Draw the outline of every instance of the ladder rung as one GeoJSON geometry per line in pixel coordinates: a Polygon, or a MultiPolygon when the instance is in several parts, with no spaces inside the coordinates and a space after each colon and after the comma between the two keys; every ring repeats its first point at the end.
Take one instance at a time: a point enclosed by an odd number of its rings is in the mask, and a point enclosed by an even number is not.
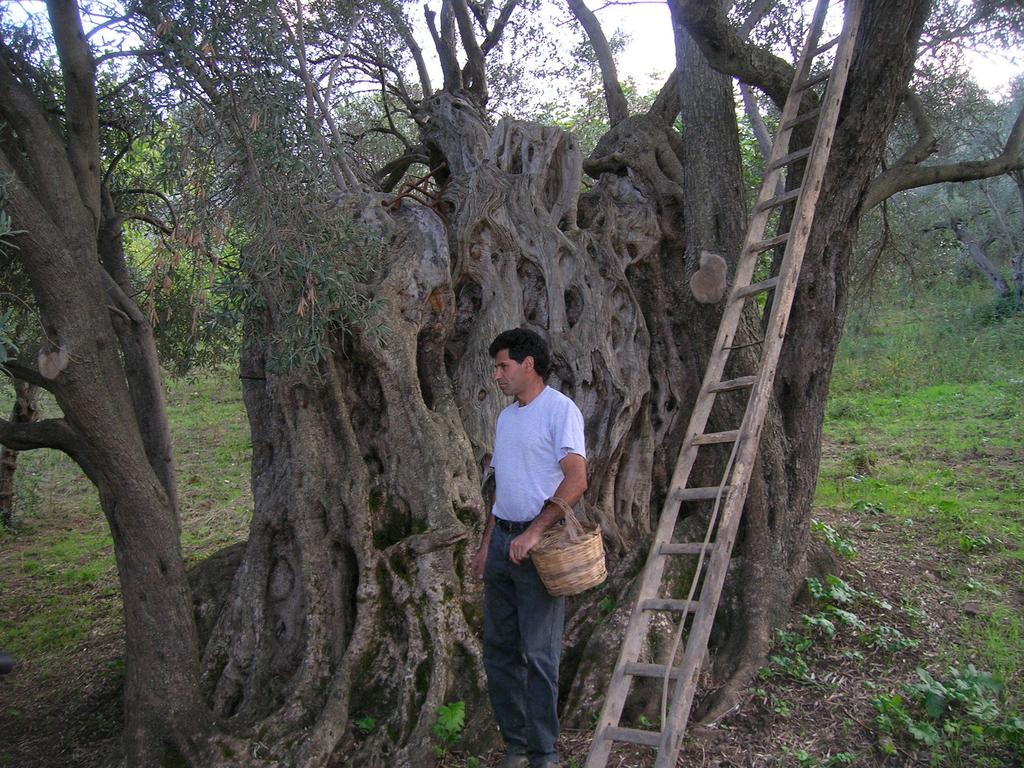
{"type": "MultiPolygon", "coordinates": [[[[665,678],[666,666],[656,664],[634,663],[629,663],[624,666],[624,673],[633,676],[661,679],[665,678]]],[[[669,679],[677,680],[681,677],[682,671],[679,667],[672,667],[669,672],[669,679]]]]}
{"type": "Polygon", "coordinates": [[[734,442],[738,439],[739,433],[739,429],[719,432],[707,433],[694,437],[693,444],[698,445],[708,445],[734,442]]]}
{"type": "Polygon", "coordinates": [[[827,81],[831,74],[831,70],[824,72],[801,83],[798,87],[797,91],[802,91],[807,90],[823,82],[827,81]]]}
{"type": "Polygon", "coordinates": [[[754,341],[741,344],[723,347],[723,350],[727,350],[729,351],[739,349],[743,349],[752,347],[760,345],[764,343],[764,339],[758,339],[754,341]]]}
{"type": "Polygon", "coordinates": [[[781,195],[774,197],[758,205],[755,212],[761,212],[771,208],[783,205],[796,199],[803,188],[799,187],[781,195]]]}
{"type": "Polygon", "coordinates": [[[781,168],[791,163],[807,157],[810,155],[811,147],[809,146],[791,153],[781,158],[770,165],[769,170],[781,168]]]}
{"type": "Polygon", "coordinates": [[[640,606],[641,610],[648,611],[658,611],[695,612],[700,602],[677,599],[661,598],[651,598],[641,601],[640,606]]]}
{"type": "Polygon", "coordinates": [[[747,248],[749,253],[759,253],[773,248],[783,244],[789,239],[789,233],[787,232],[771,238],[755,242],[747,248]]]}
{"type": "Polygon", "coordinates": [[[781,126],[780,132],[787,130],[809,121],[817,118],[821,112],[821,108],[815,108],[805,113],[798,115],[781,126]]]}
{"type": "MultiPolygon", "coordinates": [[[[711,486],[709,487],[687,488],[679,490],[669,494],[670,497],[675,498],[681,501],[696,501],[715,500],[718,496],[720,486],[711,486]]],[[[721,488],[723,498],[727,495],[732,486],[724,484],[721,488]]]]}
{"type": "Polygon", "coordinates": [[[764,281],[747,285],[736,289],[733,296],[733,300],[743,299],[752,295],[767,291],[775,288],[779,281],[779,276],[775,276],[764,281]]]}
{"type": "Polygon", "coordinates": [[[713,542],[706,545],[702,543],[689,542],[685,543],[665,543],[660,546],[659,553],[662,555],[698,555],[705,551],[710,552],[714,546],[713,542]]]}
{"type": "Polygon", "coordinates": [[[837,45],[841,36],[836,36],[827,42],[820,45],[811,52],[811,58],[815,57],[837,45]]]}
{"type": "Polygon", "coordinates": [[[656,747],[660,746],[661,740],[661,732],[647,731],[637,729],[617,727],[608,727],[604,729],[604,738],[614,741],[656,747]]]}
{"type": "Polygon", "coordinates": [[[708,387],[708,392],[724,392],[747,388],[753,386],[757,379],[757,375],[752,375],[721,381],[708,387]]]}

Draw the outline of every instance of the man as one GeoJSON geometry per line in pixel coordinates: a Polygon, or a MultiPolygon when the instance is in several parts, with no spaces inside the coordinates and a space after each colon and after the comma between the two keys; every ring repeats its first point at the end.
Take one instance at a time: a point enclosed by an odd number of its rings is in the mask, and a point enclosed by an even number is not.
{"type": "Polygon", "coordinates": [[[544,383],[550,369],[550,357],[545,342],[534,332],[519,328],[501,333],[489,348],[495,367],[494,378],[503,394],[516,399],[499,414],[491,466],[495,474],[495,501],[472,565],[476,577],[484,579],[484,661],[491,702],[507,751],[500,768],[547,768],[559,766],[555,746],[559,733],[557,709],[559,664],[564,620],[564,598],[549,595],[528,555],[546,531],[563,517],[565,506],[575,505],[587,487],[583,416],[573,402],[544,383]]]}

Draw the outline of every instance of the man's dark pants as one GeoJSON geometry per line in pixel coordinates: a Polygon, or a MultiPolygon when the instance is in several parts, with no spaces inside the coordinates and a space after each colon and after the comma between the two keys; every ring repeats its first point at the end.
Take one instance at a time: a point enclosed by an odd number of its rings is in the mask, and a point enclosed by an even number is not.
{"type": "Polygon", "coordinates": [[[564,622],[564,598],[550,596],[529,559],[516,566],[508,558],[509,544],[521,531],[506,531],[496,525],[493,530],[485,567],[484,632],[484,664],[488,677],[491,704],[508,752],[528,755],[531,767],[556,762],[555,743],[560,733],[557,710],[558,672],[564,622]]]}

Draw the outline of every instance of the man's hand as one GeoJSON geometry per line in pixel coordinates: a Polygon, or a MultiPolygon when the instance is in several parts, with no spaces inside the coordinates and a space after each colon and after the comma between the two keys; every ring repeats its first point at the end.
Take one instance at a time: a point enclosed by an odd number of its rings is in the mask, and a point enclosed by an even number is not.
{"type": "Polygon", "coordinates": [[[473,557],[471,563],[471,571],[475,577],[479,580],[483,579],[488,547],[487,542],[483,542],[473,557]]]}
{"type": "Polygon", "coordinates": [[[518,565],[528,558],[530,550],[539,542],[543,534],[542,531],[537,530],[535,526],[531,526],[524,532],[510,542],[509,554],[509,558],[512,563],[518,565]]]}

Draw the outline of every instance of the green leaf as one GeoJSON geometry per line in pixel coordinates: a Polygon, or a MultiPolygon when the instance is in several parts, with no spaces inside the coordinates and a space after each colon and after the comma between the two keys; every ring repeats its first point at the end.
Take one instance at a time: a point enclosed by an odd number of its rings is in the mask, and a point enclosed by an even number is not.
{"type": "Polygon", "coordinates": [[[940,741],[940,737],[938,732],[932,724],[915,721],[911,721],[908,725],[908,731],[912,737],[928,746],[933,747],[938,745],[940,741]]]}
{"type": "Polygon", "coordinates": [[[933,719],[938,719],[942,715],[946,708],[946,700],[944,696],[933,691],[929,691],[925,699],[925,709],[928,715],[933,719]]]}

